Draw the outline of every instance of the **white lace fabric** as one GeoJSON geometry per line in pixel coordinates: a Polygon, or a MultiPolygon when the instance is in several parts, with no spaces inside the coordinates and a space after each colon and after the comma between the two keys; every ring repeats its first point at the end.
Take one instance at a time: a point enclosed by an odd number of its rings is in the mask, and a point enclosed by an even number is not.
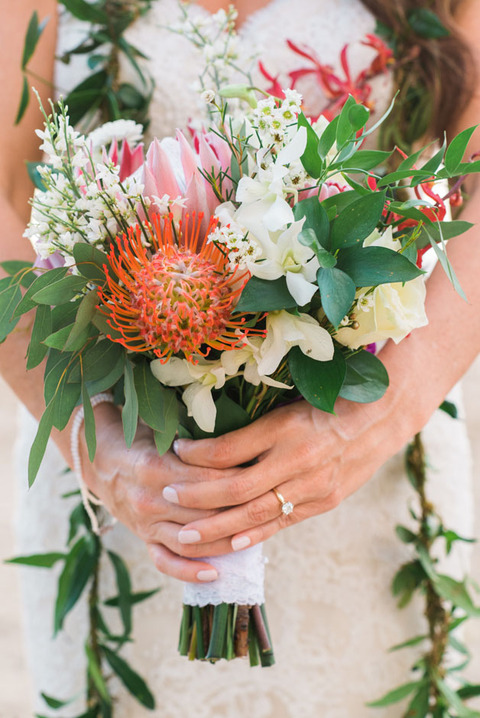
{"type": "MultiPolygon", "coordinates": [[[[221,662],[215,665],[188,661],[175,653],[182,610],[182,583],[157,573],[142,542],[120,524],[104,539],[106,547],[121,554],[130,568],[135,592],[162,586],[159,594],[134,608],[135,640],[121,652],[147,681],[157,698],[158,708],[147,714],[114,678],[109,685],[115,697],[115,718],[249,718],[399,718],[398,704],[375,712],[364,704],[408,679],[416,648],[387,655],[388,648],[426,630],[420,604],[415,603],[400,612],[390,590],[391,579],[401,564],[409,559],[410,549],[395,537],[394,525],[411,523],[408,507],[416,498],[405,476],[403,454],[393,457],[365,486],[335,510],[282,531],[266,542],[266,604],[277,664],[269,669],[250,669],[246,661],[221,662]]],[[[270,5],[254,14],[240,30],[240,49],[247,58],[256,51],[271,73],[285,75],[304,63],[285,46],[286,38],[313,47],[321,59],[339,68],[339,54],[345,43],[356,43],[349,53],[350,65],[358,72],[371,60],[371,51],[358,43],[375,28],[373,18],[358,0],[272,0],[270,5]]],[[[87,630],[87,604],[83,599],[70,614],[60,635],[52,641],[57,572],[22,568],[26,636],[35,690],[63,699],[82,694],[85,674],[84,644],[87,630]]],[[[154,0],[152,12],[130,30],[130,40],[152,58],[151,66],[157,85],[152,106],[151,133],[162,137],[185,125],[197,105],[193,86],[199,63],[198,54],[186,40],[161,28],[179,20],[176,0],[154,0]]],[[[55,449],[51,446],[34,487],[27,494],[25,462],[34,432],[32,421],[25,415],[19,455],[22,500],[18,521],[18,552],[23,554],[63,550],[68,531],[67,520],[73,501],[59,496],[76,485],[55,449]]],[[[473,524],[469,450],[464,423],[437,411],[424,433],[431,464],[429,490],[446,524],[462,535],[471,536],[473,524]]],[[[467,571],[469,548],[463,544],[447,559],[448,569],[459,578],[467,571]]],[[[58,68],[58,85],[66,89],[81,78],[81,64],[58,68]]],[[[117,594],[109,560],[104,561],[101,574],[101,591],[104,598],[117,594]]],[[[390,79],[381,77],[374,84],[378,113],[389,102],[390,79]]],[[[82,31],[76,23],[62,23],[60,33],[61,48],[70,47],[82,31]]],[[[81,714],[82,700],[62,710],[62,718],[81,714]]],[[[35,708],[40,715],[56,717],[38,697],[35,708]]],[[[106,617],[115,633],[114,610],[105,608],[106,617]]],[[[314,106],[323,101],[319,92],[312,89],[311,101],[314,106]]]]}

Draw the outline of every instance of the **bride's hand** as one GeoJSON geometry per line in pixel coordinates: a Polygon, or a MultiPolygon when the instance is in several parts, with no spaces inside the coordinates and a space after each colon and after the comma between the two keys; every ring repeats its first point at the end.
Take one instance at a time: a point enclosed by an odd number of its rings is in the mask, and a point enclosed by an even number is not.
{"type": "Polygon", "coordinates": [[[384,414],[367,406],[341,401],[336,404],[337,416],[331,417],[302,401],[274,411],[248,426],[219,438],[198,441],[178,440],[174,447],[182,462],[196,467],[195,471],[209,470],[204,479],[196,482],[172,481],[162,492],[171,505],[193,510],[207,510],[230,507],[209,517],[188,522],[176,536],[164,536],[165,544],[174,552],[191,557],[215,555],[245,548],[268,538],[281,529],[315,515],[331,510],[368,480],[375,470],[402,445],[401,431],[391,421],[387,432],[380,418],[384,414]],[[292,513],[285,515],[273,488],[277,489],[285,500],[295,505],[292,513]],[[240,465],[256,460],[255,464],[244,468],[240,465]]]}
{"type": "Polygon", "coordinates": [[[149,427],[139,426],[136,437],[131,449],[126,449],[120,414],[117,408],[109,404],[101,404],[95,408],[97,435],[97,452],[94,462],[90,465],[82,431],[80,448],[84,479],[88,487],[105,505],[108,510],[142,540],[146,543],[152,560],[160,571],[185,581],[194,582],[205,582],[215,580],[218,572],[207,562],[192,561],[182,557],[171,548],[180,529],[186,523],[204,519],[217,511],[186,508],[170,504],[162,496],[162,489],[171,482],[187,485],[195,480],[203,481],[212,474],[204,469],[194,469],[181,462],[171,451],[159,458],[149,427]]]}

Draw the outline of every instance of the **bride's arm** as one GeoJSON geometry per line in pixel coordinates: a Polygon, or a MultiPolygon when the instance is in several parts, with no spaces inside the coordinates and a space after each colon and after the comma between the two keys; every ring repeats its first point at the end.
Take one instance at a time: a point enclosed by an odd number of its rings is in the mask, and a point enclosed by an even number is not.
{"type": "MultiPolygon", "coordinates": [[[[178,532],[181,525],[206,513],[171,507],[162,497],[162,488],[171,480],[190,481],[192,471],[170,453],[160,460],[149,430],[141,427],[131,451],[126,450],[119,411],[111,405],[102,405],[95,408],[98,442],[97,456],[93,467],[85,461],[86,479],[91,489],[99,496],[118,518],[146,542],[158,568],[188,581],[213,580],[217,574],[207,562],[196,563],[180,558],[163,546],[158,527],[178,532]]],[[[0,26],[0,74],[2,93],[0,108],[0,214],[2,221],[0,232],[0,262],[10,259],[33,260],[33,253],[29,243],[22,236],[29,212],[28,199],[32,190],[23,161],[38,159],[38,140],[34,130],[43,124],[35,98],[19,127],[14,128],[14,120],[22,84],[20,69],[24,35],[31,15],[36,9],[41,19],[49,15],[50,21],[35,55],[32,70],[48,81],[52,79],[54,54],[57,4],[56,0],[21,0],[4,12],[0,26]]],[[[0,347],[0,372],[32,414],[38,419],[45,408],[43,397],[43,366],[26,373],[25,360],[32,320],[27,316],[0,347]]],[[[68,428],[63,432],[55,432],[54,438],[66,461],[71,465],[68,428]]],[[[40,82],[34,81],[46,106],[51,89],[40,82]]],[[[195,477],[202,477],[202,472],[195,471],[195,477]]]]}
{"type": "MultiPolygon", "coordinates": [[[[428,327],[417,330],[397,346],[390,342],[380,354],[390,376],[390,387],[382,400],[370,405],[357,405],[341,400],[336,404],[337,416],[331,417],[302,402],[275,411],[245,428],[221,438],[196,442],[182,440],[175,446],[184,463],[211,468],[214,480],[220,471],[259,458],[256,464],[248,468],[238,468],[235,475],[194,485],[173,484],[164,491],[164,497],[185,507],[208,509],[224,506],[234,507],[211,518],[188,524],[178,536],[165,538],[168,546],[186,556],[204,555],[241,548],[264,539],[286,526],[331,509],[364,484],[378,468],[423,427],[453,385],[461,378],[480,350],[480,185],[474,181],[469,188],[471,196],[462,218],[477,225],[449,245],[449,256],[468,299],[467,303],[457,295],[440,267],[436,268],[428,283],[427,302],[428,327]],[[296,506],[289,516],[282,515],[273,487],[296,506]]],[[[480,26],[480,9],[476,2],[466,2],[459,20],[480,69],[480,51],[476,49],[480,26]]],[[[454,128],[455,132],[478,123],[480,116],[480,86],[454,128]]],[[[480,150],[480,130],[476,131],[470,146],[471,153],[480,150]]]]}

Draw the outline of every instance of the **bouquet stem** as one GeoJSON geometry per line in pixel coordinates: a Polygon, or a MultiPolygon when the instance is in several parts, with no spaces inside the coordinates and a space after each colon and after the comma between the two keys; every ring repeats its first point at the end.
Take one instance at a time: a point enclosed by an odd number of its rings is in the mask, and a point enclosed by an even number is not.
{"type": "Polygon", "coordinates": [[[214,663],[222,658],[228,660],[238,657],[249,657],[251,666],[260,665],[265,668],[274,664],[274,657],[264,604],[251,606],[222,603],[216,606],[208,605],[203,607],[184,605],[179,638],[179,653],[191,660],[206,660],[214,663]]]}

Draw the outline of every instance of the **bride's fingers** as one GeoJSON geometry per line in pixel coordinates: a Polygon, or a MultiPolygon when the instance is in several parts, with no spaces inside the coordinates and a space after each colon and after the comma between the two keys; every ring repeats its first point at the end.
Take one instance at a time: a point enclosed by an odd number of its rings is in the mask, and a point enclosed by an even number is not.
{"type": "Polygon", "coordinates": [[[252,424],[214,439],[206,439],[194,441],[186,439],[180,439],[175,442],[173,447],[176,454],[184,463],[201,467],[210,467],[220,469],[234,467],[252,461],[270,448],[275,440],[274,424],[269,417],[263,417],[252,424]]]}
{"type": "Polygon", "coordinates": [[[148,543],[155,543],[167,547],[174,555],[188,559],[204,559],[208,561],[209,557],[222,555],[231,552],[230,536],[213,542],[201,543],[181,543],[179,539],[180,525],[163,521],[156,526],[152,526],[148,535],[148,543]]]}
{"type": "Polygon", "coordinates": [[[193,583],[204,583],[213,581],[218,578],[218,573],[216,569],[207,562],[197,561],[193,561],[175,554],[165,546],[159,544],[151,543],[147,546],[151,559],[159,571],[177,579],[193,583]]]}

